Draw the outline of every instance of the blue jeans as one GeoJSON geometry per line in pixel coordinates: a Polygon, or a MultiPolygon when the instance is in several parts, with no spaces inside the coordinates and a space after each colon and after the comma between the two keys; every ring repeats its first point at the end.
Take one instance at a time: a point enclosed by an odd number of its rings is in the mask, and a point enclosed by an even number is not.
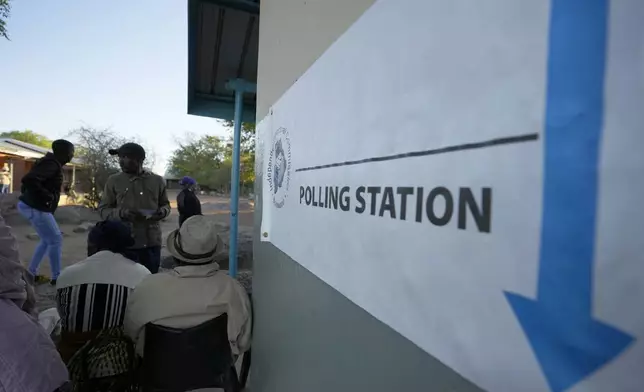
{"type": "Polygon", "coordinates": [[[0,184],[0,194],[8,194],[10,189],[10,185],[8,184],[0,184]]]}
{"type": "Polygon", "coordinates": [[[39,265],[46,252],[49,256],[53,280],[57,279],[60,273],[61,268],[62,248],[62,234],[52,213],[45,212],[34,209],[20,201],[17,206],[20,214],[28,220],[40,238],[40,242],[37,247],[29,264],[29,270],[35,277],[39,265]]]}

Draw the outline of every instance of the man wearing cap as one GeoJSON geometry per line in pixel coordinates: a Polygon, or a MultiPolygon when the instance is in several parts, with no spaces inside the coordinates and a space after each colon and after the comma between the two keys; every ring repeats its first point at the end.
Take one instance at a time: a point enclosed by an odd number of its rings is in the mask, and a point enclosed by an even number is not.
{"type": "Polygon", "coordinates": [[[130,296],[127,304],[124,327],[126,334],[132,338],[136,344],[136,351],[140,356],[144,356],[144,330],[147,323],[180,329],[193,327],[226,313],[228,322],[227,332],[233,354],[238,355],[248,350],[250,346],[251,328],[251,311],[249,298],[243,287],[225,271],[220,270],[220,265],[214,260],[219,260],[223,263],[227,262],[227,256],[222,240],[216,232],[215,227],[206,217],[199,215],[187,219],[180,229],[173,231],[167,239],[166,246],[178,265],[174,268],[148,277],[136,287],[130,296]]]}
{"type": "Polygon", "coordinates": [[[56,301],[58,311],[61,317],[62,333],[58,348],[64,361],[68,362],[76,351],[80,349],[86,342],[97,336],[100,331],[109,329],[122,327],[128,295],[150,273],[149,269],[123,256],[134,243],[130,229],[127,225],[119,221],[104,221],[96,224],[88,236],[87,258],[64,269],[59,276],[56,287],[56,301]]]}
{"type": "Polygon", "coordinates": [[[182,187],[182,191],[177,196],[177,207],[179,214],[179,227],[189,218],[193,216],[202,214],[201,207],[201,203],[195,193],[196,180],[188,176],[184,176],[179,183],[182,187]]]}
{"type": "Polygon", "coordinates": [[[119,220],[127,223],[131,228],[135,242],[128,252],[130,257],[146,267],[153,273],[158,272],[160,262],[161,240],[161,230],[159,222],[170,214],[170,204],[167,196],[165,182],[162,177],[143,169],[143,163],[145,159],[145,151],[142,146],[135,143],[126,143],[119,148],[109,150],[110,155],[118,155],[122,172],[113,175],[108,178],[99,207],[99,212],[102,218],[108,220],[119,220]]]}

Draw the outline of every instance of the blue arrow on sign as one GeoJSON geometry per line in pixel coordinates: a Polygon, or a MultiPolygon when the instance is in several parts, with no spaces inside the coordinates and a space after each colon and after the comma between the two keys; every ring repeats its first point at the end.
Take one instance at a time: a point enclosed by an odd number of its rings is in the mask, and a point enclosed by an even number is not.
{"type": "Polygon", "coordinates": [[[608,13],[608,0],[552,0],[550,25],[545,140],[543,207],[538,291],[536,301],[510,292],[505,294],[525,333],[552,391],[563,391],[577,383],[616,357],[633,341],[633,337],[592,317],[594,243],[597,202],[599,155],[603,118],[603,102],[608,13]]]}

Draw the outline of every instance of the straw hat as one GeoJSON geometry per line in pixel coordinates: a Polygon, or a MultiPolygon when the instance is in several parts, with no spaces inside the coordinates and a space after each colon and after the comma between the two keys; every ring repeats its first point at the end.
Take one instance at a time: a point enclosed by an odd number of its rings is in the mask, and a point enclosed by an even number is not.
{"type": "Polygon", "coordinates": [[[224,243],[216,232],[215,226],[202,215],[196,215],[186,220],[180,228],[171,232],[167,239],[166,246],[170,254],[177,259],[186,263],[195,264],[205,264],[214,261],[220,252],[224,251],[224,243]]]}

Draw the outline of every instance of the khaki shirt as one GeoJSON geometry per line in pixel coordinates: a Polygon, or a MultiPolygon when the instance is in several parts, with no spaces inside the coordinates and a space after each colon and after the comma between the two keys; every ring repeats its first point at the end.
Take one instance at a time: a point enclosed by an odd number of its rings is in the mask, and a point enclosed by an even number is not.
{"type": "MultiPolygon", "coordinates": [[[[170,214],[170,205],[167,195],[165,181],[162,177],[150,172],[144,172],[139,175],[133,175],[121,172],[108,177],[99,207],[99,212],[102,219],[109,220],[122,220],[124,209],[139,210],[149,210],[160,211],[163,219],[170,214]]],[[[161,246],[162,235],[159,221],[141,219],[134,222],[126,222],[131,228],[135,242],[134,249],[156,246],[161,246]]]]}
{"type": "Polygon", "coordinates": [[[220,271],[217,262],[208,265],[181,266],[146,277],[129,296],[124,321],[124,329],[127,335],[131,337],[136,344],[136,352],[143,357],[145,340],[144,333],[146,324],[150,323],[173,328],[187,328],[199,325],[224,313],[228,316],[227,332],[233,354],[238,355],[248,350],[251,342],[251,328],[252,320],[250,300],[243,287],[225,271],[220,271]]]}

